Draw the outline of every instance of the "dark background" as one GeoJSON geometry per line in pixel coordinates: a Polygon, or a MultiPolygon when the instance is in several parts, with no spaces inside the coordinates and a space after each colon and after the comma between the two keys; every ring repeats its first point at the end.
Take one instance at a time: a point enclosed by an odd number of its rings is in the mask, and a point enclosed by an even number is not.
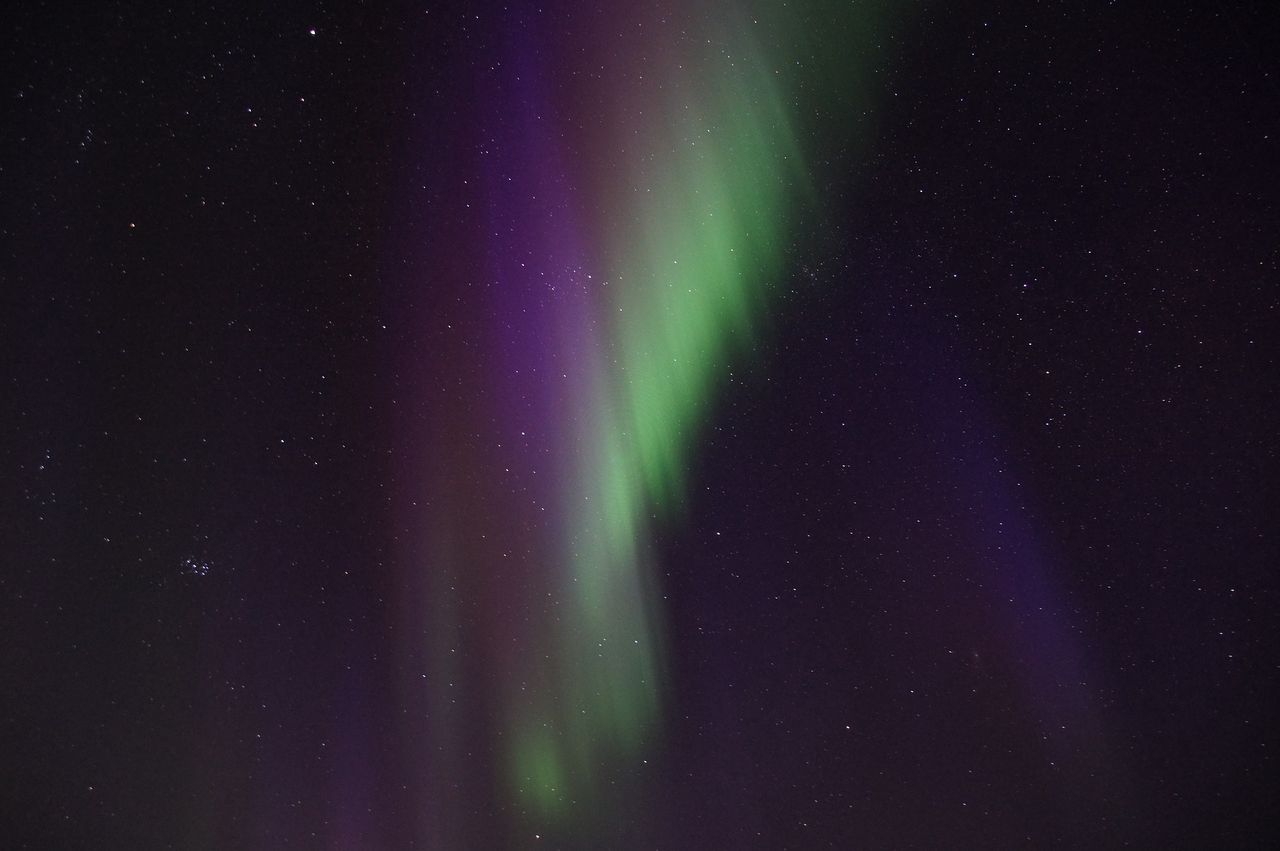
{"type": "MultiPolygon", "coordinates": [[[[726,387],[694,468],[688,520],[660,540],[671,632],[671,716],[643,832],[657,848],[1271,847],[1276,747],[1271,694],[1277,665],[1275,492],[1277,260],[1276,37],[1259,4],[931,4],[918,6],[886,47],[871,141],[830,183],[822,251],[797,252],[767,339],[726,387]]],[[[409,847],[420,799],[397,725],[395,497],[407,485],[395,419],[418,392],[401,365],[439,352],[412,318],[455,295],[416,239],[450,230],[437,211],[461,190],[455,167],[472,121],[466,81],[491,63],[500,10],[465,5],[173,7],[108,3],[80,10],[33,3],[5,11],[0,145],[0,843],[19,848],[409,847]]],[[[501,823],[500,804],[478,799],[467,824],[501,823]]]]}

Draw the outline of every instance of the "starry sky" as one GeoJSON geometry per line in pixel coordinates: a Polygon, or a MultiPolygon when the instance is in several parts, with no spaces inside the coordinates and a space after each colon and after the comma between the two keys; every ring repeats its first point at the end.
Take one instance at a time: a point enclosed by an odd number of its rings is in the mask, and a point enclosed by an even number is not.
{"type": "Polygon", "coordinates": [[[1163,4],[874,0],[511,2],[22,5],[0,16],[0,837],[23,849],[729,849],[1272,848],[1277,739],[1273,695],[1280,651],[1276,463],[1280,175],[1276,32],[1261,3],[1163,4]]]}

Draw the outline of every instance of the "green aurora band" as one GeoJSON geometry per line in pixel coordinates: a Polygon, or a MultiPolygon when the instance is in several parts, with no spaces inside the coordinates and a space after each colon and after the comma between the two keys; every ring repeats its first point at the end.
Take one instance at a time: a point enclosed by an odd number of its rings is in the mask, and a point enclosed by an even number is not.
{"type": "Polygon", "coordinates": [[[599,49],[615,70],[598,77],[599,102],[611,104],[578,147],[592,152],[575,163],[574,221],[588,221],[589,266],[602,274],[583,288],[586,312],[560,323],[586,327],[556,335],[549,345],[574,354],[571,382],[577,387],[555,425],[561,470],[548,551],[540,557],[552,605],[527,600],[530,639],[520,654],[520,677],[506,676],[499,705],[506,792],[528,826],[549,825],[590,832],[609,819],[611,781],[659,746],[665,681],[661,592],[649,542],[656,525],[679,520],[689,463],[723,377],[732,365],[751,355],[793,259],[816,240],[800,226],[819,212],[818,180],[838,179],[850,169],[850,151],[866,133],[868,71],[879,60],[877,43],[886,9],[876,4],[830,6],[810,3],[751,14],[740,7],[673,12],[662,28],[615,22],[627,34],[601,38],[599,49]]]}

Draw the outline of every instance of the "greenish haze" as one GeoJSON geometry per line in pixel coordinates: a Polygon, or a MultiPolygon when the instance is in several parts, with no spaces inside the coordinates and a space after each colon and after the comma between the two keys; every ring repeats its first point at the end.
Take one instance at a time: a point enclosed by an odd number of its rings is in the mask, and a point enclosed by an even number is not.
{"type": "Polygon", "coordinates": [[[653,524],[678,517],[685,495],[690,457],[726,369],[751,352],[774,300],[770,290],[783,277],[790,249],[805,237],[794,230],[799,213],[814,206],[819,195],[802,140],[824,130],[839,136],[862,122],[876,16],[866,7],[802,5],[800,10],[770,4],[735,28],[705,19],[706,38],[691,61],[665,70],[664,96],[644,105],[645,122],[625,141],[628,154],[607,199],[609,230],[600,254],[610,284],[602,288],[587,409],[572,412],[575,467],[564,500],[559,574],[563,596],[548,629],[554,636],[539,672],[551,686],[514,701],[509,782],[531,817],[551,820],[591,806],[597,781],[614,766],[642,758],[663,712],[663,629],[656,571],[646,546],[653,524]],[[773,49],[758,46],[764,29],[773,49]]]}

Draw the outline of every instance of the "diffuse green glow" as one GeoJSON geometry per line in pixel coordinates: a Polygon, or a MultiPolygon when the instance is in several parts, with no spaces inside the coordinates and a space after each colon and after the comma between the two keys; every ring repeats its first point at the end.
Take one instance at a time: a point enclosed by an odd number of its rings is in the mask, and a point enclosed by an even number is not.
{"type": "Polygon", "coordinates": [[[666,119],[651,135],[656,150],[637,152],[630,185],[615,189],[624,202],[617,219],[635,224],[618,235],[606,258],[612,273],[605,346],[598,346],[591,411],[583,413],[576,440],[581,452],[575,490],[568,497],[571,519],[565,540],[566,588],[570,599],[557,616],[558,687],[535,701],[517,721],[511,780],[522,802],[547,816],[589,796],[593,777],[607,761],[635,755],[659,712],[661,640],[644,540],[654,511],[668,516],[683,500],[688,451],[712,396],[712,384],[733,355],[749,347],[758,317],[768,304],[763,289],[781,269],[782,229],[803,168],[780,94],[763,69],[749,63],[713,71],[709,63],[700,85],[684,79],[679,89],[689,97],[666,103],[666,119]],[[707,105],[695,110],[693,95],[700,94],[707,105]]]}
{"type": "Polygon", "coordinates": [[[672,71],[658,105],[648,104],[644,124],[630,129],[648,144],[632,144],[620,172],[624,182],[609,189],[610,223],[601,261],[608,274],[593,353],[588,408],[574,413],[575,483],[565,495],[561,583],[565,596],[551,623],[555,646],[541,675],[556,685],[518,703],[509,778],[519,801],[538,818],[557,818],[574,803],[589,810],[595,781],[612,762],[636,759],[661,711],[662,628],[646,541],[652,522],[676,515],[684,497],[689,454],[714,396],[714,385],[729,364],[749,353],[770,304],[769,289],[783,272],[785,247],[795,242],[793,213],[816,197],[797,136],[793,98],[746,32],[746,28],[701,50],[700,56],[672,71]],[[726,59],[724,45],[733,46],[733,60],[726,59]]]}

